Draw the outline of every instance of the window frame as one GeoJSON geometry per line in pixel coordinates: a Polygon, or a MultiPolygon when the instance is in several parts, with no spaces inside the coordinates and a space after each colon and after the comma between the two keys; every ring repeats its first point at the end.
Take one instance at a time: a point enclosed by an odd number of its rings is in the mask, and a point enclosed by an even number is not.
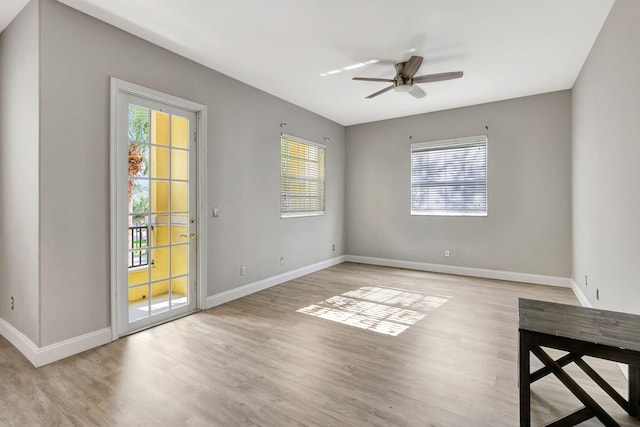
{"type": "Polygon", "coordinates": [[[488,216],[489,208],[489,143],[487,134],[467,137],[414,143],[410,144],[410,216],[439,216],[484,217],[488,216]],[[413,153],[423,151],[436,151],[466,147],[467,146],[484,146],[485,150],[484,169],[484,186],[485,202],[484,211],[473,210],[468,207],[461,209],[414,209],[413,196],[414,198],[414,185],[413,176],[414,168],[413,153]]]}
{"type": "MultiPolygon", "coordinates": [[[[280,138],[280,214],[280,219],[303,217],[324,216],[326,211],[326,165],[327,145],[308,140],[291,134],[281,133],[280,138]],[[322,210],[284,211],[284,195],[282,191],[284,178],[282,164],[283,153],[282,146],[285,139],[313,147],[323,150],[322,167],[322,210]]],[[[304,159],[308,164],[310,162],[308,157],[304,159]]]]}

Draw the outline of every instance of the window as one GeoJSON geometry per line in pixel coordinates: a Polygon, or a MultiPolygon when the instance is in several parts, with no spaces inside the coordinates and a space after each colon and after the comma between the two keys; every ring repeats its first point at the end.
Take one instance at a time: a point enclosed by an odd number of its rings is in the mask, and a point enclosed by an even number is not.
{"type": "Polygon", "coordinates": [[[324,215],[325,205],[325,146],[289,135],[281,134],[281,218],[290,217],[324,215]]]}
{"type": "Polygon", "coordinates": [[[458,139],[411,144],[411,215],[440,215],[487,216],[487,145],[488,141],[485,135],[458,139]]]}

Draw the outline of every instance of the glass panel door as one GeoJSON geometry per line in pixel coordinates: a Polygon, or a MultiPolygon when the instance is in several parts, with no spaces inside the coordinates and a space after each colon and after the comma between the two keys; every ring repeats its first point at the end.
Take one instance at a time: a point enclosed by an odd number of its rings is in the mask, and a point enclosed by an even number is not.
{"type": "Polygon", "coordinates": [[[120,332],[125,333],[143,328],[189,312],[195,309],[195,241],[196,235],[195,148],[193,143],[195,132],[195,114],[129,95],[126,106],[126,133],[128,169],[127,202],[127,228],[120,233],[126,233],[127,247],[127,283],[120,286],[119,309],[120,332]]]}

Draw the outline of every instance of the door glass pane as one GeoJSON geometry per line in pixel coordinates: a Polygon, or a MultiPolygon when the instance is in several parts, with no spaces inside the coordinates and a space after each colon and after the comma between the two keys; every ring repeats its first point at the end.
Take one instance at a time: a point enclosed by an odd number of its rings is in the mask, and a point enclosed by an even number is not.
{"type": "Polygon", "coordinates": [[[147,285],[142,286],[130,287],[128,292],[129,310],[129,321],[131,322],[149,316],[149,302],[148,298],[149,294],[149,286],[147,285]]]}
{"type": "Polygon", "coordinates": [[[162,281],[160,282],[152,283],[151,288],[152,288],[151,307],[151,315],[156,314],[170,310],[169,295],[169,281],[162,281]]]}
{"type": "Polygon", "coordinates": [[[128,138],[130,142],[148,143],[150,131],[149,124],[150,117],[149,116],[149,109],[144,107],[138,106],[133,104],[129,104],[128,119],[128,138]]]}
{"type": "Polygon", "coordinates": [[[177,278],[171,278],[172,300],[172,308],[176,308],[188,304],[188,278],[185,276],[177,278]]]}
{"type": "Polygon", "coordinates": [[[188,269],[188,244],[172,246],[171,251],[171,275],[174,276],[183,275],[187,273],[188,269]]]}
{"type": "Polygon", "coordinates": [[[154,281],[165,279],[169,277],[169,248],[159,248],[157,249],[152,249],[151,252],[152,259],[151,272],[151,279],[154,281]]]}
{"type": "Polygon", "coordinates": [[[129,273],[129,285],[132,286],[146,283],[149,279],[149,270],[148,272],[149,265],[136,268],[130,268],[129,273]]]}
{"type": "Polygon", "coordinates": [[[171,178],[178,180],[188,180],[188,151],[176,149],[171,149],[171,178]]]}
{"type": "Polygon", "coordinates": [[[169,132],[169,116],[168,114],[156,111],[152,111],[152,123],[153,131],[151,134],[151,143],[159,145],[168,146],[170,133],[169,132]]]}
{"type": "Polygon", "coordinates": [[[169,212],[169,181],[152,181],[151,186],[151,204],[150,202],[152,212],[169,212]]]}
{"type": "Polygon", "coordinates": [[[171,210],[175,212],[188,212],[188,183],[184,182],[171,182],[171,210]]]}
{"type": "Polygon", "coordinates": [[[155,225],[154,225],[151,233],[153,238],[154,246],[162,246],[170,244],[170,232],[169,215],[163,214],[165,215],[155,215],[155,225]]]}
{"type": "Polygon", "coordinates": [[[171,239],[172,243],[184,243],[188,242],[189,228],[186,214],[174,214],[171,217],[172,226],[171,224],[171,239]]]}
{"type": "Polygon", "coordinates": [[[134,213],[144,213],[149,212],[149,180],[145,179],[130,179],[128,184],[129,196],[129,212],[134,213]]]}
{"type": "Polygon", "coordinates": [[[152,162],[151,169],[151,178],[169,179],[169,149],[157,146],[151,146],[151,155],[152,162]]]}
{"type": "Polygon", "coordinates": [[[187,149],[189,140],[189,123],[187,118],[176,116],[172,116],[171,121],[171,127],[172,139],[171,143],[172,147],[182,148],[187,149]]]}
{"type": "Polygon", "coordinates": [[[149,147],[147,144],[130,141],[128,148],[128,168],[130,177],[148,177],[149,161],[149,147]]]}
{"type": "MultiPolygon", "coordinates": [[[[129,265],[130,271],[129,282],[135,284],[143,282],[141,281],[137,281],[133,280],[131,275],[139,269],[148,267],[149,263],[149,249],[141,249],[133,248],[129,253],[129,265]]],[[[144,275],[140,275],[136,276],[141,280],[146,274],[144,275]]]]}
{"type": "MultiPolygon", "coordinates": [[[[128,223],[128,250],[144,249],[151,244],[151,236],[149,232],[150,228],[147,222],[149,217],[146,215],[130,215],[128,223]]],[[[134,263],[129,262],[129,267],[135,266],[146,265],[146,262],[134,263]]]]}

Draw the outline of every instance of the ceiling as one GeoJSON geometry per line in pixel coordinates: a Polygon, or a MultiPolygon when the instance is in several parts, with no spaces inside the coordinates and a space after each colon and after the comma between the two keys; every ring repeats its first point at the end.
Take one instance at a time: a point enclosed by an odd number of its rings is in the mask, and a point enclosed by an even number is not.
{"type": "MultiPolygon", "coordinates": [[[[63,3],[220,72],[344,125],[349,125],[465,106],[571,88],[615,0],[402,0],[159,0],[57,0],[63,3]],[[428,94],[422,99],[391,91],[370,100],[364,97],[384,87],[385,83],[351,81],[354,76],[393,78],[393,63],[408,59],[412,55],[424,56],[424,63],[416,75],[464,70],[464,78],[420,85],[428,94]]],[[[6,6],[17,8],[24,0],[1,0],[1,17],[6,6]]]]}
{"type": "Polygon", "coordinates": [[[0,31],[1,33],[15,17],[22,10],[29,0],[0,0],[0,31]]]}

